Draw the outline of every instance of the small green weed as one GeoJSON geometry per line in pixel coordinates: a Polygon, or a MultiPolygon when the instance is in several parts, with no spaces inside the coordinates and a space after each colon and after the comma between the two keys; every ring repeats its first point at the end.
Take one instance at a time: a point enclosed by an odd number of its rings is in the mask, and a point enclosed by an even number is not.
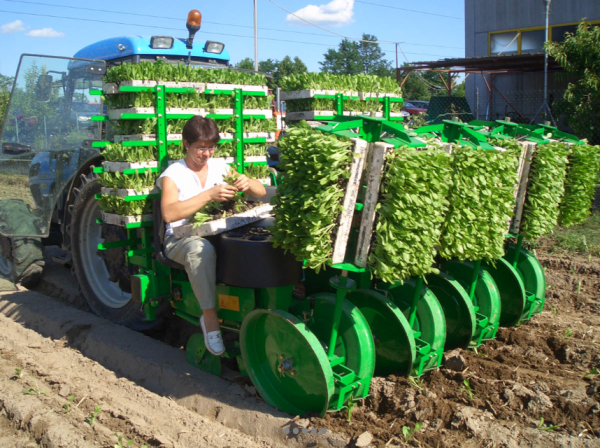
{"type": "Polygon", "coordinates": [[[65,409],[66,413],[68,414],[70,413],[72,409],[72,405],[74,404],[74,395],[70,395],[69,399],[69,403],[65,404],[62,405],[63,409],[65,409]]]}
{"type": "Polygon", "coordinates": [[[412,429],[408,426],[403,426],[402,428],[402,432],[404,437],[405,443],[409,443],[410,441],[413,437],[415,433],[419,431],[422,427],[424,425],[420,422],[417,422],[413,428],[412,429]]]}
{"type": "Polygon", "coordinates": [[[408,379],[409,384],[413,387],[418,389],[419,390],[423,390],[423,379],[418,377],[409,376],[408,379]]]}
{"type": "Polygon", "coordinates": [[[95,408],[94,412],[92,413],[90,417],[86,418],[86,422],[90,425],[92,429],[94,429],[95,423],[97,418],[99,414],[102,410],[101,410],[100,406],[96,405],[95,408]]]}
{"type": "Polygon", "coordinates": [[[559,428],[558,425],[544,425],[544,420],[543,416],[540,420],[540,422],[537,428],[538,429],[543,431],[552,432],[558,429],[559,428]]]}
{"type": "Polygon", "coordinates": [[[468,395],[469,399],[469,401],[472,401],[476,396],[477,395],[473,392],[468,379],[466,379],[463,381],[464,387],[460,387],[460,391],[464,392],[468,395]]]}

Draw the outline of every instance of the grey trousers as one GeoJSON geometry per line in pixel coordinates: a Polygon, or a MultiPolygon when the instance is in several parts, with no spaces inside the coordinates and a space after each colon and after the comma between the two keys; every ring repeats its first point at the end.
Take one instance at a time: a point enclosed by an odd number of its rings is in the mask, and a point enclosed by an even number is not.
{"type": "Polygon", "coordinates": [[[200,304],[201,309],[211,309],[215,308],[216,300],[216,251],[213,245],[208,241],[200,237],[190,237],[178,239],[171,235],[165,237],[165,253],[168,258],[183,265],[191,283],[192,289],[196,297],[200,304]]]}

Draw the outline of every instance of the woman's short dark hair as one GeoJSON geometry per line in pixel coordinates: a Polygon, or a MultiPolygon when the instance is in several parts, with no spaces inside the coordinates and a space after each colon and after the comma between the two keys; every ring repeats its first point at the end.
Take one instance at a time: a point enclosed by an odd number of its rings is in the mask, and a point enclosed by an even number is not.
{"type": "Polygon", "coordinates": [[[198,141],[202,141],[209,142],[216,145],[220,139],[219,130],[215,121],[209,118],[202,117],[197,115],[189,119],[183,128],[182,135],[183,139],[189,143],[194,143],[198,141]]]}

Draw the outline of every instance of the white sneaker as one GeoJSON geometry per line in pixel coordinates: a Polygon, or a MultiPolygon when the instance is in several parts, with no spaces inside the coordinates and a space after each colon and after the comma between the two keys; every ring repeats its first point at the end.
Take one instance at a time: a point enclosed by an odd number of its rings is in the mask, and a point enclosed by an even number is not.
{"type": "Polygon", "coordinates": [[[207,333],[204,320],[204,314],[200,318],[200,325],[203,333],[206,349],[215,356],[219,356],[226,351],[225,350],[222,338],[220,331],[213,331],[207,333]]]}

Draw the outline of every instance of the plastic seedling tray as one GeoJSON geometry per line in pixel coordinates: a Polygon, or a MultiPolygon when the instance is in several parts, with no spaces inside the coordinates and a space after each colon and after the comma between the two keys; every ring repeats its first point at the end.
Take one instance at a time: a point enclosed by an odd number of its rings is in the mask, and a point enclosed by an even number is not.
{"type": "Polygon", "coordinates": [[[106,173],[107,172],[121,172],[127,169],[155,168],[159,167],[157,161],[140,162],[122,162],[106,161],[101,163],[106,173]]]}
{"type": "Polygon", "coordinates": [[[263,92],[268,93],[268,86],[248,85],[232,84],[210,83],[206,83],[206,90],[226,90],[241,89],[244,91],[263,92]]]}
{"type": "Polygon", "coordinates": [[[242,213],[237,214],[222,219],[206,222],[194,229],[192,224],[188,224],[174,228],[173,233],[176,238],[181,238],[193,236],[207,236],[219,234],[260,220],[272,216],[273,205],[265,204],[242,213]]]}
{"type": "Polygon", "coordinates": [[[101,187],[101,194],[104,194],[113,196],[117,196],[123,198],[130,196],[138,196],[143,195],[156,194],[160,193],[160,189],[157,187],[150,188],[148,187],[140,190],[128,189],[117,189],[105,187],[101,187]]]}
{"type": "Polygon", "coordinates": [[[366,98],[383,98],[387,97],[392,98],[402,98],[402,95],[399,94],[389,93],[365,92],[360,92],[358,93],[359,99],[364,102],[366,98]]]}
{"type": "Polygon", "coordinates": [[[108,95],[126,93],[119,90],[120,87],[154,87],[158,85],[164,85],[165,87],[186,88],[194,88],[199,93],[204,92],[206,85],[205,83],[189,82],[158,81],[145,80],[133,80],[129,81],[122,81],[119,83],[104,83],[103,92],[108,95]]]}
{"type": "MultiPolygon", "coordinates": [[[[107,113],[109,120],[120,120],[123,114],[155,114],[157,110],[153,107],[149,108],[136,108],[114,109],[109,109],[107,113]]],[[[167,116],[171,114],[190,114],[195,115],[206,116],[208,112],[206,109],[200,108],[180,109],[182,108],[170,108],[166,110],[167,116]]]]}
{"type": "MultiPolygon", "coordinates": [[[[131,135],[114,135],[114,143],[119,143],[127,141],[156,141],[157,139],[156,134],[135,134],[131,135]]],[[[182,134],[169,134],[167,137],[167,141],[178,141],[182,140],[182,134]]],[[[227,135],[226,133],[221,135],[227,135]]]]}
{"type": "MultiPolygon", "coordinates": [[[[273,116],[273,111],[269,109],[243,109],[243,116],[254,115],[261,115],[265,116],[265,119],[271,119],[273,116]]],[[[232,115],[235,113],[234,109],[210,109],[206,112],[209,114],[222,115],[232,115]]],[[[167,115],[169,112],[167,110],[167,115]]]]}
{"type": "Polygon", "coordinates": [[[106,224],[115,225],[119,226],[124,227],[129,224],[136,223],[144,222],[154,220],[151,214],[142,215],[138,216],[122,216],[117,214],[111,213],[102,212],[101,217],[102,222],[106,224]]]}

